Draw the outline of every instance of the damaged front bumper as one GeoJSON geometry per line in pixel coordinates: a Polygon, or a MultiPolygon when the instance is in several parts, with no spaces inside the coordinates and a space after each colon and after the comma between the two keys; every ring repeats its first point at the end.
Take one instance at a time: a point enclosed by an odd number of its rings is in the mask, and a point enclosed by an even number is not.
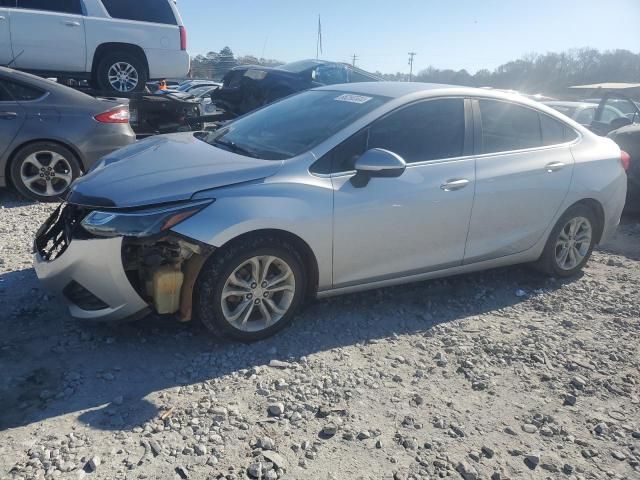
{"type": "Polygon", "coordinates": [[[139,318],[153,311],[162,314],[180,313],[181,321],[191,320],[192,293],[198,275],[206,259],[213,249],[169,232],[158,237],[137,239],[119,236],[106,238],[93,236],[84,231],[80,223],[91,210],[72,205],[61,205],[51,216],[38,232],[34,245],[34,267],[38,277],[48,289],[63,296],[73,318],[106,322],[139,318]]]}
{"type": "Polygon", "coordinates": [[[134,289],[128,279],[121,260],[122,237],[101,239],[73,239],[61,256],[52,260],[46,260],[41,252],[34,253],[34,266],[37,276],[49,290],[62,294],[69,307],[70,314],[76,319],[102,321],[118,321],[142,315],[149,310],[149,305],[134,289]]]}

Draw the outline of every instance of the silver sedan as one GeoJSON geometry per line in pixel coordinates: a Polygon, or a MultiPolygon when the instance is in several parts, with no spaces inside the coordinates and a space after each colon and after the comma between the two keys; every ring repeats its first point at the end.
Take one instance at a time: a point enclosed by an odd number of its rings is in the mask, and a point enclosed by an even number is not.
{"type": "Polygon", "coordinates": [[[67,200],[42,227],[35,241],[35,269],[45,285],[64,294],[74,317],[91,320],[120,320],[152,312],[199,318],[212,332],[244,341],[266,338],[290,323],[303,300],[527,262],[555,277],[572,276],[585,265],[595,245],[606,240],[617,228],[627,192],[623,153],[611,140],[597,136],[552,109],[514,94],[450,86],[408,83],[369,83],[325,87],[294,95],[241,118],[216,131],[154,137],[109,155],[73,185],[67,200]]]}

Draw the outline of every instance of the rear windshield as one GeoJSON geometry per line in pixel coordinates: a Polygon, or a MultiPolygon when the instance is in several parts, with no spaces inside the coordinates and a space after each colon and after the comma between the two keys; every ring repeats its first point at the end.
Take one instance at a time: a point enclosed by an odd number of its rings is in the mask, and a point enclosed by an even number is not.
{"type": "Polygon", "coordinates": [[[388,101],[386,97],[353,94],[337,91],[308,91],[289,97],[243,117],[233,122],[228,126],[201,138],[204,141],[216,147],[228,150],[242,155],[269,160],[282,160],[294,157],[310,150],[371,111],[388,101]]]}
{"type": "Polygon", "coordinates": [[[109,15],[113,18],[165,24],[173,25],[177,25],[177,21],[168,0],[101,0],[109,15]]]}

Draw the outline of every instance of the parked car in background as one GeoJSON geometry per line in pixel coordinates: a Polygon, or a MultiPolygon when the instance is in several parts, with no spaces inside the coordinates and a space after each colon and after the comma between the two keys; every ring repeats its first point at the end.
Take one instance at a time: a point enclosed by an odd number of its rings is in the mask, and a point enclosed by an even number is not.
{"type": "Polygon", "coordinates": [[[129,124],[129,110],[126,100],[97,99],[68,87],[22,72],[0,67],[0,186],[12,186],[25,197],[35,200],[46,201],[55,200],[65,193],[72,182],[103,156],[135,141],[135,135],[129,124]]]}
{"type": "Polygon", "coordinates": [[[89,79],[95,88],[107,92],[125,93],[143,90],[148,80],[186,76],[191,62],[188,54],[186,32],[174,0],[2,0],[0,6],[0,64],[45,76],[84,78],[89,79]]]}
{"type": "Polygon", "coordinates": [[[179,311],[184,321],[194,314],[215,333],[246,341],[267,337],[289,324],[303,300],[531,261],[554,277],[572,276],[586,264],[594,246],[610,237],[619,223],[627,188],[620,147],[609,139],[599,137],[556,111],[518,95],[454,86],[383,82],[324,87],[299,93],[230,122],[216,131],[157,136],[112,154],[74,184],[66,200],[43,225],[35,240],[35,271],[47,287],[64,295],[75,318],[112,322],[154,310],[165,315],[179,311]]]}
{"type": "Polygon", "coordinates": [[[303,60],[276,67],[252,66],[237,66],[225,75],[222,87],[212,94],[213,103],[228,113],[230,117],[241,115],[293,93],[324,85],[360,82],[375,82],[383,80],[370,73],[347,64],[320,60],[303,60]]]}
{"type": "MultiPolygon", "coordinates": [[[[584,126],[589,127],[594,121],[599,102],[592,103],[588,102],[562,101],[545,101],[543,103],[566,115],[584,126]]],[[[614,119],[624,116],[623,112],[610,105],[606,105],[602,113],[602,120],[609,122],[614,119]]]]}
{"type": "Polygon", "coordinates": [[[614,93],[607,93],[600,99],[592,99],[594,102],[544,102],[549,106],[569,116],[585,126],[598,135],[607,136],[616,142],[626,154],[628,182],[627,211],[640,211],[640,105],[622,94],[614,93]]]}

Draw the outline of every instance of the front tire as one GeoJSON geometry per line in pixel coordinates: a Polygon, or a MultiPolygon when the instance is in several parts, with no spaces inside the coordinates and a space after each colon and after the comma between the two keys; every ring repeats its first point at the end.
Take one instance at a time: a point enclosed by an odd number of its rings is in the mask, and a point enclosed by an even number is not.
{"type": "Polygon", "coordinates": [[[199,277],[194,294],[194,311],[203,324],[215,335],[246,342],[257,341],[273,335],[290,324],[302,302],[306,289],[307,281],[301,256],[291,244],[276,237],[265,236],[234,243],[218,252],[206,263],[199,277]]]}
{"type": "Polygon", "coordinates": [[[596,234],[598,222],[595,214],[588,206],[579,204],[568,209],[557,222],[550,235],[542,255],[535,266],[543,272],[556,277],[571,277],[580,271],[588,261],[595,245],[596,234]]]}
{"type": "Polygon", "coordinates": [[[118,94],[135,92],[144,90],[148,77],[144,62],[137,56],[127,52],[114,52],[108,54],[101,58],[96,70],[97,83],[100,89],[104,91],[118,94]]]}
{"type": "Polygon", "coordinates": [[[66,192],[73,181],[82,174],[80,163],[74,154],[69,149],[58,144],[47,142],[36,142],[20,149],[13,157],[10,168],[12,184],[21,195],[31,200],[46,202],[58,201],[66,192]]]}

